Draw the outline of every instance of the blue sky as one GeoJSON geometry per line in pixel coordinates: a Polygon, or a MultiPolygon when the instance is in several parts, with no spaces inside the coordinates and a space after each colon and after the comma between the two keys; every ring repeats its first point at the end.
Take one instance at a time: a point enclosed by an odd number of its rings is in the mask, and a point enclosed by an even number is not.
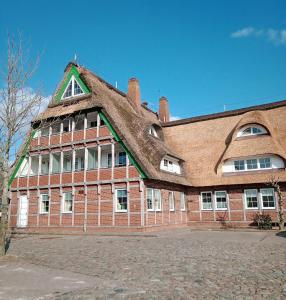
{"type": "Polygon", "coordinates": [[[5,49],[7,32],[14,33],[20,30],[26,38],[31,40],[31,53],[43,52],[40,66],[31,84],[33,89],[42,84],[45,96],[52,94],[57,84],[62,77],[65,66],[77,54],[79,63],[87,67],[112,84],[117,81],[120,89],[126,91],[128,78],[136,76],[140,81],[142,98],[148,102],[151,108],[157,109],[158,99],[163,95],[169,99],[172,116],[183,118],[198,115],[222,111],[225,104],[227,109],[231,109],[279,100],[286,99],[286,1],[230,1],[161,1],[157,0],[135,1],[124,0],[120,1],[7,1],[1,3],[0,14],[0,60],[2,64],[5,60],[5,49]]]}

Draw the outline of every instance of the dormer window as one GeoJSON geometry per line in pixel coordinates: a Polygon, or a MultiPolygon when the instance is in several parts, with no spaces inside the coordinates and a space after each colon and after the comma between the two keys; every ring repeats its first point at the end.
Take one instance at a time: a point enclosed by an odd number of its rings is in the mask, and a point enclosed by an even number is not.
{"type": "Polygon", "coordinates": [[[234,172],[255,171],[260,170],[279,169],[284,168],[284,163],[282,159],[278,156],[274,155],[267,155],[269,156],[250,157],[238,159],[229,160],[224,163],[223,168],[223,173],[234,172]]]}
{"type": "Polygon", "coordinates": [[[155,137],[159,137],[158,136],[156,129],[155,130],[154,126],[151,126],[149,129],[149,134],[155,137]]]}
{"type": "Polygon", "coordinates": [[[248,124],[240,129],[237,135],[237,137],[241,137],[252,136],[258,135],[267,134],[267,130],[262,126],[257,124],[248,124]]]}
{"type": "Polygon", "coordinates": [[[84,94],[84,93],[78,82],[76,80],[74,76],[72,76],[68,85],[67,86],[65,91],[62,97],[62,99],[66,99],[71,97],[78,96],[84,94]]]}
{"type": "Polygon", "coordinates": [[[160,165],[160,169],[169,172],[179,174],[181,174],[181,168],[178,160],[174,158],[172,158],[168,156],[167,156],[163,158],[160,165]]]}

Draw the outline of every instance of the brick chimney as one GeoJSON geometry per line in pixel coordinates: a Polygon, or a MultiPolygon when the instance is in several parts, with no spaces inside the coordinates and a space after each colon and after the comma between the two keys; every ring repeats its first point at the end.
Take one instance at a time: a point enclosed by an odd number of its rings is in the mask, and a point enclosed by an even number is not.
{"type": "Polygon", "coordinates": [[[159,101],[159,119],[163,122],[168,122],[169,120],[169,106],[168,101],[166,97],[161,97],[159,101]]]}
{"type": "Polygon", "coordinates": [[[130,78],[128,82],[128,90],[127,94],[128,96],[133,102],[138,109],[140,109],[141,105],[141,99],[140,92],[139,81],[135,78],[130,78]]]}

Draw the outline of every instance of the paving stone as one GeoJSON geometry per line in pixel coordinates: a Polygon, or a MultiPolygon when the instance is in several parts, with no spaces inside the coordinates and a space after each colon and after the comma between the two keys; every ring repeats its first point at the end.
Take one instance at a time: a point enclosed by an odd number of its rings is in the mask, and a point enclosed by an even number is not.
{"type": "Polygon", "coordinates": [[[40,266],[88,276],[94,280],[94,284],[87,288],[74,290],[69,292],[53,294],[44,299],[219,299],[285,299],[286,261],[286,239],[269,232],[193,231],[189,229],[177,229],[148,234],[108,236],[100,235],[78,236],[59,236],[52,240],[35,235],[12,239],[8,253],[27,263],[32,263],[40,266]]]}

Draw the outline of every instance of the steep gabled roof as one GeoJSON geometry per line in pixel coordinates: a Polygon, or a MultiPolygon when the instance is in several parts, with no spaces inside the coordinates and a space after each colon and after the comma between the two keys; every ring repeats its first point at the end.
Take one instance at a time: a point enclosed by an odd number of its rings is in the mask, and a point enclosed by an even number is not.
{"type": "MultiPolygon", "coordinates": [[[[137,162],[149,179],[161,180],[184,185],[189,185],[185,177],[165,172],[160,170],[160,162],[165,155],[169,154],[179,158],[177,154],[167,147],[163,140],[154,137],[148,134],[149,127],[154,124],[161,126],[156,114],[150,110],[142,106],[140,110],[137,109],[127,95],[106,82],[101,78],[91,72],[85,68],[76,66],[82,80],[87,86],[90,91],[90,94],[59,103],[55,95],[52,100],[48,108],[35,119],[34,122],[44,119],[53,118],[92,108],[96,108],[101,109],[124,144],[132,154],[137,162]]],[[[66,70],[65,77],[69,69],[69,65],[66,70]]],[[[60,85],[55,94],[57,95],[60,85]]]]}

